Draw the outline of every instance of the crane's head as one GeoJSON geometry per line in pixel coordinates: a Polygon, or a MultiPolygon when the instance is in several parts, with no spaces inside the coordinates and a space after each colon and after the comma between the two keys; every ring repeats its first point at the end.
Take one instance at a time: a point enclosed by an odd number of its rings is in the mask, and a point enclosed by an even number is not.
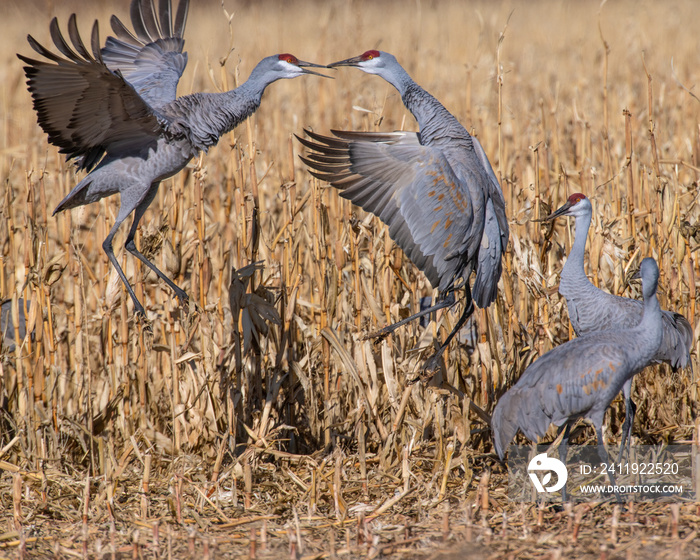
{"type": "Polygon", "coordinates": [[[642,260],[639,271],[637,275],[642,281],[642,289],[645,300],[653,296],[656,292],[658,284],[659,272],[658,266],[655,260],[651,257],[647,257],[642,260]]]}
{"type": "Polygon", "coordinates": [[[288,53],[270,56],[261,60],[252,73],[251,77],[255,74],[260,74],[267,83],[280,79],[291,79],[306,74],[312,74],[324,77],[330,77],[309,69],[310,67],[325,68],[325,66],[308,62],[302,61],[293,55],[288,53]]]}
{"type": "Polygon", "coordinates": [[[577,217],[592,213],[592,207],[589,199],[581,193],[573,193],[567,200],[567,202],[554,212],[541,221],[550,221],[560,216],[570,216],[577,217]]]}
{"type": "Polygon", "coordinates": [[[367,73],[380,75],[386,79],[390,78],[394,70],[398,63],[393,55],[382,51],[374,50],[369,50],[361,55],[329,64],[327,68],[334,68],[340,66],[349,66],[358,68],[367,73]]]}

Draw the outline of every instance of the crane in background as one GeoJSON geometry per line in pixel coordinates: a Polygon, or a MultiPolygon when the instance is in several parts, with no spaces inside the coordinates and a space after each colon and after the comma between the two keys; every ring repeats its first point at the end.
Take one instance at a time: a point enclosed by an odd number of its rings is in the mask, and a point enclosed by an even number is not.
{"type": "Polygon", "coordinates": [[[607,409],[624,384],[654,361],[663,339],[663,320],[656,294],[659,273],[657,263],[651,258],[644,258],[640,268],[644,300],[641,320],[636,326],[595,332],[575,338],[553,349],[532,363],[513,386],[500,398],[493,412],[491,425],[497,454],[502,461],[508,445],[519,430],[529,439],[534,441],[545,434],[551,424],[564,427],[564,434],[559,449],[560,459],[565,462],[570,426],[581,417],[590,420],[595,428],[599,455],[602,461],[608,463],[602,432],[603,419],[607,409]]]}
{"type": "MultiPolygon", "coordinates": [[[[584,270],[584,255],[587,238],[592,219],[592,206],[590,200],[580,192],[570,195],[565,204],[542,220],[551,221],[560,216],[571,216],[575,218],[575,235],[574,242],[560,276],[559,293],[566,299],[569,316],[574,332],[580,336],[599,331],[630,328],[640,323],[645,305],[640,301],[611,294],[600,289],[591,283],[584,270]]],[[[683,368],[691,364],[690,357],[694,336],[692,327],[686,318],[680,314],[662,309],[663,335],[662,342],[653,358],[655,363],[667,363],[673,368],[683,368]]],[[[632,377],[622,387],[626,408],[626,412],[622,432],[621,451],[631,442],[631,432],[636,406],[631,397],[632,377]]]]}

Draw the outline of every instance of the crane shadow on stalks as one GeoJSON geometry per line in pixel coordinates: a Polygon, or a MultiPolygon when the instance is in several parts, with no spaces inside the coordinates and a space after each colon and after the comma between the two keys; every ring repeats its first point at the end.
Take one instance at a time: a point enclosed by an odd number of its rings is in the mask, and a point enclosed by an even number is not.
{"type": "Polygon", "coordinates": [[[223,350],[219,363],[221,391],[225,407],[230,406],[236,409],[242,404],[243,415],[240,419],[245,425],[249,425],[253,411],[263,409],[263,419],[260,424],[258,437],[264,435],[266,420],[271,405],[276,399],[282,382],[285,376],[279,367],[284,347],[282,333],[276,333],[273,325],[281,328],[282,322],[279,314],[273,303],[276,295],[261,282],[255,287],[253,281],[256,272],[262,272],[264,267],[263,261],[257,261],[239,269],[232,267],[231,280],[228,291],[231,314],[230,343],[227,349],[223,350]],[[278,353],[270,376],[263,375],[261,360],[261,340],[267,336],[277,339],[278,353]],[[268,379],[267,393],[263,402],[261,381],[264,377],[268,379]],[[242,390],[245,383],[249,397],[242,403],[242,390]],[[250,367],[246,368],[246,363],[250,363],[250,367]]]}

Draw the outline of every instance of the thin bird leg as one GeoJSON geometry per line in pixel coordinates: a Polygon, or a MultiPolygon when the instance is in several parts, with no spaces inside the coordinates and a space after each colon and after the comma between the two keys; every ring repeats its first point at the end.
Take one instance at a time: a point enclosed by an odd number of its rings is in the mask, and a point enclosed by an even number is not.
{"type": "Polygon", "coordinates": [[[392,324],[372,333],[365,335],[364,339],[377,338],[381,340],[393,332],[398,328],[412,321],[428,314],[444,308],[451,307],[456,303],[454,292],[450,290],[444,297],[440,298],[436,304],[404,319],[392,324]]]}
{"type": "Polygon", "coordinates": [[[466,295],[465,308],[457,323],[435,354],[425,362],[422,376],[425,378],[430,378],[436,373],[439,367],[439,361],[442,354],[448,346],[451,341],[460,330],[474,311],[475,307],[472,299],[470,287],[466,283],[465,288],[466,295]]]}
{"type": "Polygon", "coordinates": [[[613,486],[615,495],[618,503],[622,503],[622,499],[618,491],[614,475],[614,464],[612,464],[604,444],[602,431],[602,427],[596,426],[595,427],[597,441],[598,453],[601,463],[605,464],[606,469],[611,485],[613,486]]]}
{"type": "Polygon", "coordinates": [[[562,430],[565,431],[559,446],[559,459],[564,463],[566,463],[568,447],[568,442],[570,431],[571,423],[567,422],[559,428],[557,437],[562,430]]]}
{"type": "MultiPolygon", "coordinates": [[[[571,425],[570,422],[565,422],[567,423],[560,427],[559,433],[564,429],[564,434],[559,446],[559,459],[565,466],[567,460],[568,442],[570,430],[571,425]]],[[[562,503],[564,503],[568,501],[567,493],[565,484],[561,491],[562,503]]]]}
{"type": "Polygon", "coordinates": [[[120,225],[124,222],[125,217],[122,217],[120,211],[120,215],[118,215],[114,225],[107,236],[102,245],[104,252],[107,254],[108,258],[116,270],[133,301],[134,305],[134,310],[137,315],[139,314],[145,318],[146,316],[145,310],[137,298],[114,254],[113,250],[112,241],[115,234],[120,225]]]}
{"type": "Polygon", "coordinates": [[[134,241],[135,234],[139,221],[154,198],[157,192],[159,183],[157,182],[152,184],[146,195],[134,210],[134,218],[125,243],[125,248],[133,255],[154,272],[174,291],[179,300],[180,304],[184,306],[188,300],[187,294],[163,273],[136,248],[134,241]]]}
{"type": "Polygon", "coordinates": [[[631,436],[633,423],[636,412],[636,405],[631,398],[631,389],[632,379],[629,379],[623,386],[623,394],[625,398],[625,407],[626,411],[625,416],[625,420],[622,427],[622,439],[620,447],[619,459],[622,460],[626,446],[628,454],[631,446],[631,436]]]}

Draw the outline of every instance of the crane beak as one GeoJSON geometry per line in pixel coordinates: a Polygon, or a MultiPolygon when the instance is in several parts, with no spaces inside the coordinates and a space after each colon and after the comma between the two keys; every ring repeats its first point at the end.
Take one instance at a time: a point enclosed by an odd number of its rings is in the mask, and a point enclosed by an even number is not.
{"type": "Polygon", "coordinates": [[[301,68],[303,73],[307,74],[311,74],[323,77],[325,78],[334,79],[332,76],[328,76],[308,69],[309,67],[320,68],[328,68],[324,65],[321,65],[303,61],[298,61],[297,65],[301,68]]]}
{"type": "Polygon", "coordinates": [[[568,201],[558,209],[546,217],[538,220],[532,220],[538,222],[544,222],[551,221],[560,216],[566,215],[567,211],[572,207],[572,203],[568,201]]]}
{"type": "Polygon", "coordinates": [[[354,57],[339,61],[327,65],[328,68],[334,68],[340,66],[351,66],[353,67],[358,66],[359,63],[363,61],[361,56],[354,57]]]}

